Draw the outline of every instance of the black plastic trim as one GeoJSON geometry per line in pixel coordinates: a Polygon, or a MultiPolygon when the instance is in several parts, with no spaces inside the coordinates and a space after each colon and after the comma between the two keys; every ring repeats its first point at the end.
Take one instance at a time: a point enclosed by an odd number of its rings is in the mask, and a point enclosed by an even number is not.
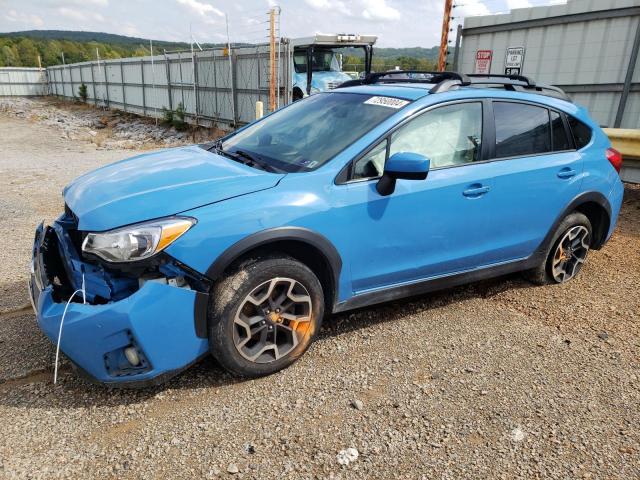
{"type": "Polygon", "coordinates": [[[220,278],[227,267],[243,254],[255,248],[279,241],[296,240],[310,245],[322,252],[331,268],[333,275],[335,292],[338,292],[339,278],[342,267],[342,260],[335,246],[323,235],[303,227],[277,227],[255,233],[237,242],[222,253],[206,271],[206,276],[212,280],[216,280],[220,278]]]}
{"type": "MultiPolygon", "coordinates": [[[[495,121],[493,107],[493,102],[491,98],[484,98],[482,101],[482,128],[481,161],[489,161],[495,156],[495,121]]],[[[470,162],[474,164],[479,162],[470,162]]]]}
{"type": "Polygon", "coordinates": [[[355,309],[399,299],[423,294],[485,279],[533,268],[538,260],[534,255],[527,259],[451,275],[388,288],[358,295],[336,305],[334,313],[355,309]]]}
{"type": "Polygon", "coordinates": [[[194,304],[194,322],[196,335],[200,338],[208,338],[208,324],[207,319],[209,295],[201,292],[196,292],[196,296],[194,304]]]}
{"type": "Polygon", "coordinates": [[[191,362],[177,369],[165,372],[153,377],[143,380],[125,380],[103,381],[99,380],[70,359],[72,366],[80,376],[91,383],[99,385],[111,389],[142,389],[155,387],[165,383],[169,380],[175,377],[199,362],[210,353],[208,351],[201,355],[191,362]]]}
{"type": "Polygon", "coordinates": [[[575,211],[576,211],[579,206],[589,202],[594,202],[604,208],[607,213],[609,224],[607,227],[602,239],[599,239],[597,243],[593,244],[592,248],[596,250],[602,248],[606,242],[606,234],[610,228],[611,214],[612,213],[610,204],[607,198],[600,192],[585,192],[576,196],[558,216],[555,221],[544,240],[535,252],[540,254],[540,251],[545,251],[549,244],[553,241],[553,237],[558,226],[566,216],[575,211]]]}

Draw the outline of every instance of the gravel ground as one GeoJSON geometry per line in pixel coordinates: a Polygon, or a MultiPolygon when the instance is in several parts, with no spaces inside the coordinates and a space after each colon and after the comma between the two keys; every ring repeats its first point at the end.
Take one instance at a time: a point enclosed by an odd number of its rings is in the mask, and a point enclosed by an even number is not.
{"type": "Polygon", "coordinates": [[[66,367],[58,385],[51,384],[51,347],[38,331],[32,314],[25,308],[24,287],[33,228],[39,219],[54,217],[61,208],[60,190],[67,181],[89,168],[132,154],[122,150],[97,150],[94,144],[60,138],[59,131],[42,123],[0,115],[0,225],[6,233],[0,242],[0,478],[338,478],[640,478],[640,189],[628,186],[617,233],[603,251],[593,252],[579,278],[563,286],[533,287],[516,275],[328,318],[317,342],[295,366],[267,378],[243,382],[226,375],[211,359],[204,361],[162,387],[138,391],[113,391],[86,383],[66,367]]]}
{"type": "Polygon", "coordinates": [[[217,138],[222,131],[200,128],[196,130],[178,131],[172,127],[168,127],[149,118],[129,114],[116,110],[108,110],[81,103],[57,100],[53,97],[15,98],[0,98],[0,112],[11,117],[23,118],[47,126],[55,127],[60,133],[61,138],[65,139],[85,141],[92,143],[99,149],[113,150],[130,149],[143,149],[176,146],[217,138]]]}

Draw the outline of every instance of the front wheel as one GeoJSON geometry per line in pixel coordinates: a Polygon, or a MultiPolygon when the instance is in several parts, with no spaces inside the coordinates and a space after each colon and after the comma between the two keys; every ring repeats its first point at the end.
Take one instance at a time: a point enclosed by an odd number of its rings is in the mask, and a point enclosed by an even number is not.
{"type": "Polygon", "coordinates": [[[229,275],[218,283],[213,289],[209,311],[209,341],[212,354],[224,368],[237,375],[247,377],[256,377],[270,374],[288,366],[296,360],[306,351],[319,329],[324,312],[324,299],[321,284],[312,271],[305,265],[291,258],[283,256],[249,260],[241,264],[229,275]]]}
{"type": "Polygon", "coordinates": [[[534,283],[541,285],[564,283],[572,279],[578,274],[586,260],[590,247],[592,235],[592,227],[588,217],[578,212],[574,212],[566,217],[558,227],[554,236],[554,240],[547,252],[544,263],[525,274],[528,279],[534,283]]]}

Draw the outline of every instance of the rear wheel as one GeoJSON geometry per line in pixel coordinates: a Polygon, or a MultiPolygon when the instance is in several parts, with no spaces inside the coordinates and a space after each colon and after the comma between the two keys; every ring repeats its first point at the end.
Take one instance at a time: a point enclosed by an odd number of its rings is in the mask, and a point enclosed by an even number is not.
{"type": "Polygon", "coordinates": [[[564,283],[572,279],[578,274],[586,260],[590,247],[592,235],[592,227],[588,218],[581,213],[575,212],[566,217],[561,223],[555,233],[553,242],[547,252],[544,263],[525,274],[530,281],[542,285],[560,283],[564,283]]]}
{"type": "Polygon", "coordinates": [[[211,295],[209,341],[212,354],[222,366],[236,375],[254,377],[270,374],[288,366],[300,357],[306,350],[319,330],[324,311],[324,299],[320,282],[310,269],[303,264],[289,257],[273,257],[262,259],[253,259],[243,263],[232,273],[216,285],[211,295]]]}

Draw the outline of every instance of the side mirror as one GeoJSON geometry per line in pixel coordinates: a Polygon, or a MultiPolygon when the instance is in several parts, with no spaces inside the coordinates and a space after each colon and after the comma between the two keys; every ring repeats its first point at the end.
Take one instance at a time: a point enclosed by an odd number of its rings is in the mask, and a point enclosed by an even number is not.
{"type": "Polygon", "coordinates": [[[416,153],[406,152],[399,152],[392,155],[386,162],[383,175],[377,183],[376,188],[380,195],[385,196],[392,194],[395,191],[396,179],[417,180],[423,180],[427,178],[430,166],[430,160],[424,156],[416,153]]]}

